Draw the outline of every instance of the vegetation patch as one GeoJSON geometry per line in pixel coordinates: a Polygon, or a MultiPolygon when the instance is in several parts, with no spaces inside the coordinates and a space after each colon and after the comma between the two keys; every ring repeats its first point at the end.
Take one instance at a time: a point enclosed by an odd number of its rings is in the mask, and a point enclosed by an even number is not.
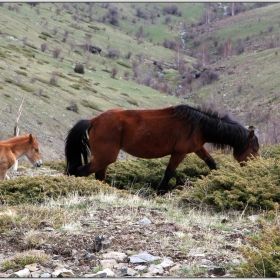
{"type": "Polygon", "coordinates": [[[132,105],[138,106],[138,102],[135,100],[131,99],[127,99],[127,102],[131,104],[132,105]]]}
{"type": "Polygon", "coordinates": [[[42,34],[42,35],[47,37],[52,38],[52,35],[47,32],[44,31],[40,33],[42,34]]]}
{"type": "Polygon", "coordinates": [[[27,265],[35,263],[39,263],[42,265],[51,260],[51,256],[41,252],[37,250],[28,250],[23,252],[17,253],[8,259],[0,263],[0,270],[5,271],[10,269],[14,270],[18,270],[23,268],[27,265]]]}
{"type": "MultiPolygon", "coordinates": [[[[133,159],[129,158],[126,160],[119,161],[111,165],[109,165],[107,177],[107,182],[111,185],[121,189],[131,190],[134,193],[144,188],[146,193],[153,194],[159,185],[169,161],[169,157],[165,157],[158,159],[133,159]]],[[[202,176],[206,176],[210,171],[207,165],[194,154],[189,154],[186,158],[179,166],[176,171],[174,178],[170,179],[169,188],[172,189],[177,185],[184,185],[186,181],[192,183],[202,176]]]]}
{"type": "Polygon", "coordinates": [[[89,25],[88,27],[95,30],[99,30],[101,29],[97,26],[89,25]]]}
{"type": "Polygon", "coordinates": [[[16,73],[23,76],[27,76],[27,73],[23,71],[17,70],[15,70],[16,73]]]}
{"type": "Polygon", "coordinates": [[[18,84],[19,87],[25,91],[30,92],[34,92],[34,89],[29,86],[28,86],[24,84],[18,84]]]}
{"type": "Polygon", "coordinates": [[[18,178],[11,180],[2,181],[0,184],[0,198],[1,204],[17,205],[21,203],[39,203],[45,201],[46,198],[51,198],[55,199],[59,197],[64,196],[70,193],[75,193],[75,192],[79,195],[91,195],[97,193],[101,190],[106,193],[110,193],[112,190],[112,188],[106,184],[96,180],[89,180],[86,178],[76,178],[72,176],[59,176],[55,177],[49,176],[33,176],[35,177],[18,178]]]}
{"type": "Polygon", "coordinates": [[[214,170],[206,177],[200,178],[194,183],[194,187],[190,189],[186,195],[186,198],[193,199],[198,202],[213,205],[219,210],[232,209],[244,210],[248,207],[258,209],[274,209],[275,203],[280,201],[280,172],[279,159],[273,158],[268,158],[266,159],[260,158],[257,160],[249,160],[243,168],[237,162],[227,163],[216,170],[214,170]]]}
{"type": "MultiPolygon", "coordinates": [[[[242,254],[246,261],[241,267],[237,269],[237,277],[254,278],[271,278],[280,277],[280,225],[276,212],[274,225],[272,227],[271,223],[262,222],[262,229],[261,233],[257,236],[251,237],[247,237],[248,245],[239,247],[239,250],[242,254]]],[[[278,209],[279,205],[275,205],[275,208],[278,209]]]]}
{"type": "Polygon", "coordinates": [[[81,105],[85,106],[83,107],[88,107],[92,109],[97,111],[102,112],[102,109],[99,108],[98,105],[95,104],[86,100],[82,100],[81,103],[81,105]]]}
{"type": "Polygon", "coordinates": [[[73,84],[69,86],[77,90],[80,90],[80,85],[76,84],[73,84]]]}
{"type": "Polygon", "coordinates": [[[121,61],[117,61],[118,64],[124,67],[128,68],[132,68],[131,65],[125,62],[121,61]]]}

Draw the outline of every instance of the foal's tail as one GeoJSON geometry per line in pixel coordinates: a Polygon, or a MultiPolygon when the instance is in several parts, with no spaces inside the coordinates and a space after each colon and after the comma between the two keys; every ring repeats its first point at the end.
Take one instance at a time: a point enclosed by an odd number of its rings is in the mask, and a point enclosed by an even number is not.
{"type": "Polygon", "coordinates": [[[65,174],[70,175],[75,175],[78,167],[82,166],[82,157],[85,165],[88,163],[88,157],[91,155],[89,141],[87,133],[90,131],[92,124],[89,120],[80,120],[75,124],[71,130],[69,130],[68,134],[65,140],[65,147],[66,167],[65,174]]]}

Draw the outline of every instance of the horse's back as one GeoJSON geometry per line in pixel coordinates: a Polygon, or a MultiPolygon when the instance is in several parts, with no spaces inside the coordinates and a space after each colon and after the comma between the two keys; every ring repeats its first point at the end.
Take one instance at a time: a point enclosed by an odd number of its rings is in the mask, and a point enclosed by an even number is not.
{"type": "Polygon", "coordinates": [[[92,120],[92,131],[90,132],[94,139],[91,143],[96,143],[98,141],[103,142],[102,147],[106,146],[106,149],[117,150],[121,149],[134,156],[145,158],[153,158],[162,157],[172,153],[177,148],[182,149],[177,145],[181,145],[181,138],[187,139],[186,133],[182,133],[182,121],[178,118],[173,118],[174,112],[174,106],[158,109],[132,110],[109,110],[102,113],[93,119],[92,120]]]}

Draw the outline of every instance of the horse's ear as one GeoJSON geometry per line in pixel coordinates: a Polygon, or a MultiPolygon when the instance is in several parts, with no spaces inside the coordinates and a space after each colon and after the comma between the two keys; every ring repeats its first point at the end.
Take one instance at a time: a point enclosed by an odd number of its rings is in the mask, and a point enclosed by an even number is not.
{"type": "Polygon", "coordinates": [[[251,130],[250,132],[249,139],[252,140],[253,139],[255,135],[254,130],[251,130]]]}
{"type": "Polygon", "coordinates": [[[33,143],[34,139],[33,141],[33,135],[31,134],[29,134],[29,142],[32,143],[33,143]]]}

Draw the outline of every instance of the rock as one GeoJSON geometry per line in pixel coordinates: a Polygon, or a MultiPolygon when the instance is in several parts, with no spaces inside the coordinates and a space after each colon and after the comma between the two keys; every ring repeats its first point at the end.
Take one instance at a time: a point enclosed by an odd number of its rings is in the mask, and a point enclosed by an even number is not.
{"type": "Polygon", "coordinates": [[[210,267],[210,269],[209,267],[207,271],[211,276],[211,274],[219,276],[222,276],[226,274],[226,272],[225,268],[217,267],[210,267]]]}
{"type": "Polygon", "coordinates": [[[63,268],[61,269],[57,269],[51,273],[52,278],[53,277],[68,278],[73,278],[75,277],[74,273],[70,270],[63,268]]]}
{"type": "Polygon", "coordinates": [[[174,271],[178,270],[182,268],[182,265],[180,264],[176,264],[175,266],[171,267],[169,271],[171,272],[174,271]]]}
{"type": "Polygon", "coordinates": [[[248,217],[248,219],[254,222],[255,222],[261,217],[258,215],[252,215],[248,217]]]}
{"type": "Polygon", "coordinates": [[[131,268],[127,268],[126,276],[133,276],[137,275],[137,271],[131,268]]]}
{"type": "Polygon", "coordinates": [[[25,268],[29,269],[30,272],[33,272],[39,270],[38,265],[37,263],[33,263],[35,264],[26,265],[25,268]]]}
{"type": "Polygon", "coordinates": [[[103,259],[105,260],[100,260],[100,263],[101,267],[106,268],[113,268],[117,263],[117,261],[113,259],[103,259]]]}
{"type": "Polygon", "coordinates": [[[111,241],[108,239],[101,241],[101,243],[102,249],[106,249],[110,247],[111,241]]]}
{"type": "Polygon", "coordinates": [[[10,274],[9,278],[25,278],[29,277],[30,273],[29,269],[28,268],[24,268],[23,270],[18,271],[11,274],[10,274]]]}
{"type": "Polygon", "coordinates": [[[42,273],[39,272],[41,271],[34,271],[30,273],[30,277],[33,278],[39,278],[42,273]]]}
{"type": "Polygon", "coordinates": [[[96,273],[99,274],[106,273],[106,276],[104,277],[115,277],[115,273],[111,270],[108,268],[107,268],[103,270],[96,273]]]}
{"type": "Polygon", "coordinates": [[[145,224],[145,225],[153,223],[147,218],[145,217],[137,222],[140,224],[145,224]]]}
{"type": "Polygon", "coordinates": [[[164,271],[163,267],[159,265],[151,264],[149,268],[148,267],[148,272],[154,274],[158,274],[162,275],[164,272],[164,271]]]}
{"type": "Polygon", "coordinates": [[[232,251],[236,251],[237,249],[237,247],[235,245],[231,244],[227,244],[223,246],[222,245],[222,249],[231,250],[232,251]]]}
{"type": "Polygon", "coordinates": [[[143,265],[139,265],[135,267],[135,269],[141,271],[142,272],[146,270],[147,270],[147,266],[143,265]]]}
{"type": "Polygon", "coordinates": [[[117,252],[111,251],[113,252],[104,253],[103,256],[104,259],[115,259],[117,261],[123,262],[127,260],[127,255],[125,253],[117,252]]]}
{"type": "Polygon", "coordinates": [[[209,260],[204,258],[205,259],[201,259],[201,263],[205,265],[213,265],[213,262],[209,260]]]}
{"type": "Polygon", "coordinates": [[[190,257],[203,258],[205,258],[205,254],[189,254],[186,256],[190,257]]]}
{"type": "Polygon", "coordinates": [[[49,227],[45,227],[41,230],[44,231],[50,232],[55,230],[53,229],[55,228],[49,227]]]}
{"type": "Polygon", "coordinates": [[[86,252],[84,256],[85,259],[87,260],[91,260],[95,257],[93,255],[87,252],[86,252]]]}
{"type": "Polygon", "coordinates": [[[155,257],[150,254],[146,252],[142,252],[142,253],[134,255],[130,257],[129,258],[131,263],[143,263],[150,262],[161,259],[160,257],[155,257]]]}
{"type": "Polygon", "coordinates": [[[166,268],[171,267],[175,264],[174,263],[171,259],[167,258],[163,260],[160,264],[161,267],[166,268]]]}
{"type": "Polygon", "coordinates": [[[105,272],[98,272],[100,273],[90,274],[86,274],[82,277],[87,278],[103,278],[107,277],[107,273],[105,272]]]}
{"type": "Polygon", "coordinates": [[[42,273],[40,276],[40,278],[50,278],[53,276],[49,273],[42,273]]]}

